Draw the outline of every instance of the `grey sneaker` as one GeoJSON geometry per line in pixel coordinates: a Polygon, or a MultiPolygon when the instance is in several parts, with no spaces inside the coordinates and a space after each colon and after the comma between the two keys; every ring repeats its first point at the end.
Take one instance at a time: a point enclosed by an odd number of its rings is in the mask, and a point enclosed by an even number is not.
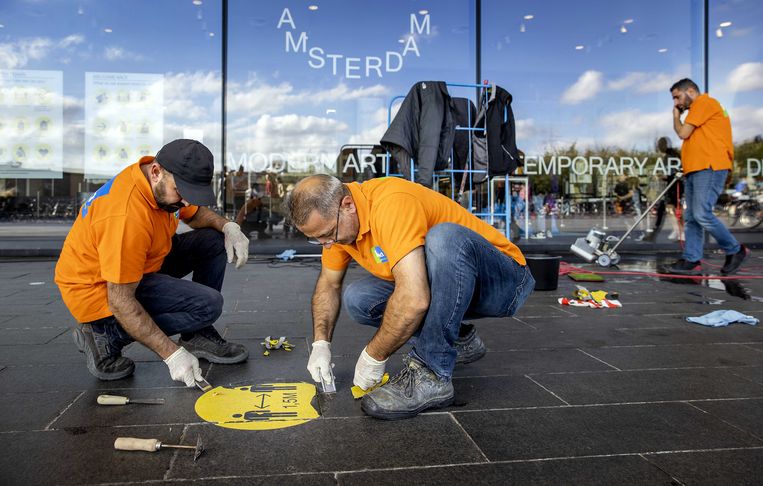
{"type": "Polygon", "coordinates": [[[196,357],[205,359],[211,363],[226,364],[233,364],[245,361],[248,357],[248,349],[243,345],[229,342],[223,339],[213,326],[209,326],[188,335],[183,334],[177,343],[185,348],[196,357]]]}
{"type": "Polygon", "coordinates": [[[454,390],[451,379],[442,380],[419,360],[407,355],[404,359],[405,367],[386,384],[365,395],[361,401],[361,408],[367,414],[378,419],[395,420],[413,417],[427,409],[443,407],[451,404],[454,399],[454,390]]]}
{"type": "Polygon", "coordinates": [[[73,330],[73,339],[80,352],[85,353],[87,367],[91,374],[102,380],[108,381],[121,379],[134,373],[135,366],[132,360],[121,355],[121,347],[114,344],[106,333],[101,333],[94,330],[92,324],[82,324],[73,330]]]}
{"type": "Polygon", "coordinates": [[[462,324],[460,334],[465,334],[456,340],[455,345],[457,352],[456,364],[466,364],[471,363],[480,359],[486,354],[486,348],[484,343],[477,333],[475,327],[470,324],[462,324]]]}

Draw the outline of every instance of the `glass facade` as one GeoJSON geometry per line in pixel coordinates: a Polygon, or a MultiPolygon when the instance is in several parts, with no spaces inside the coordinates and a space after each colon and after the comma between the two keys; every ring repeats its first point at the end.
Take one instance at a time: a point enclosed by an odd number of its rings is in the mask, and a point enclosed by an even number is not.
{"type": "MultiPolygon", "coordinates": [[[[0,5],[0,225],[66,223],[74,217],[80,202],[121,169],[176,138],[197,138],[211,149],[216,158],[218,209],[246,223],[253,238],[292,237],[296,232],[285,226],[279,204],[297,180],[312,173],[332,173],[349,182],[388,174],[387,154],[377,145],[409,89],[419,81],[447,81],[450,95],[478,100],[476,82],[496,83],[512,94],[518,148],[524,152],[525,164],[508,184],[504,177],[471,187],[467,206],[481,215],[512,211],[523,236],[575,228],[575,220],[601,219],[612,226],[635,206],[645,207],[680,161],[669,147],[681,146],[672,129],[670,87],[679,78],[691,77],[727,108],[732,120],[737,155],[732,183],[754,198],[763,168],[763,36],[757,28],[763,20],[763,6],[754,0],[645,2],[468,0],[363,2],[271,2],[191,0],[113,2],[78,0],[37,1],[7,0],[0,5]],[[623,203],[622,187],[630,188],[633,205],[623,203]]],[[[435,188],[454,197],[460,191],[453,172],[437,177],[435,188]]]]}

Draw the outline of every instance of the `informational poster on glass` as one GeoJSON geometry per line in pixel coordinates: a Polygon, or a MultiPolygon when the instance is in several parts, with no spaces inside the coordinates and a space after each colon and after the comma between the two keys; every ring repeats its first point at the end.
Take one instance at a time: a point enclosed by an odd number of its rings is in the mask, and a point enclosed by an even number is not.
{"type": "Polygon", "coordinates": [[[127,166],[135,162],[144,155],[154,155],[161,147],[163,139],[163,75],[155,74],[115,73],[101,73],[87,72],[86,76],[85,103],[85,142],[84,147],[85,177],[89,179],[101,179],[110,178],[127,166]]]}
{"type": "Polygon", "coordinates": [[[63,113],[62,94],[62,71],[14,70],[0,70],[0,178],[61,178],[63,157],[62,128],[63,113]]]}

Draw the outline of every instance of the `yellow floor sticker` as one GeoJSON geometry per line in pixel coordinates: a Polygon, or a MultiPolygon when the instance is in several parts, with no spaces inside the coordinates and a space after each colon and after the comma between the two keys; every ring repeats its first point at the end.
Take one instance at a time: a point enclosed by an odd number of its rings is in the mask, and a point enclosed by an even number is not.
{"type": "Polygon", "coordinates": [[[302,424],[319,417],[318,413],[311,403],[316,394],[316,385],[305,383],[265,383],[253,385],[241,385],[233,387],[217,387],[204,393],[196,402],[195,411],[200,418],[221,427],[242,430],[266,430],[284,428],[302,424]]]}

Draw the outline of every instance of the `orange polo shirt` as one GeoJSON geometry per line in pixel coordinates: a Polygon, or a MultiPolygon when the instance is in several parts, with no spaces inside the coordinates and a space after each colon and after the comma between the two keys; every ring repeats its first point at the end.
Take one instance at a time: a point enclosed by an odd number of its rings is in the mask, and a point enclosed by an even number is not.
{"type": "Polygon", "coordinates": [[[151,162],[155,159],[149,156],[126,168],[96,191],[83,205],[66,239],[55,270],[55,278],[64,302],[76,320],[82,323],[96,320],[113,315],[108,306],[106,282],[119,283],[133,283],[141,280],[144,274],[158,271],[171,248],[171,240],[176,231],[181,218],[186,220],[194,216],[199,207],[191,205],[171,214],[158,207],[149,183],[140,166],[151,162]]]}
{"type": "Polygon", "coordinates": [[[693,101],[684,122],[690,124],[695,127],[689,138],[683,141],[681,155],[684,174],[711,168],[716,171],[731,169],[734,156],[734,148],[732,142],[732,133],[730,119],[728,114],[718,101],[707,94],[702,94],[693,101]]]}
{"type": "Polygon", "coordinates": [[[460,205],[449,198],[423,186],[400,178],[389,177],[370,180],[361,184],[356,182],[347,184],[355,204],[359,221],[359,233],[353,245],[336,244],[322,251],[322,265],[330,269],[340,271],[347,267],[351,258],[376,277],[393,281],[392,269],[400,260],[417,247],[424,245],[427,232],[436,225],[442,223],[455,223],[470,229],[481,235],[500,251],[524,266],[526,261],[520,250],[496,229],[473,215],[460,205]]]}

